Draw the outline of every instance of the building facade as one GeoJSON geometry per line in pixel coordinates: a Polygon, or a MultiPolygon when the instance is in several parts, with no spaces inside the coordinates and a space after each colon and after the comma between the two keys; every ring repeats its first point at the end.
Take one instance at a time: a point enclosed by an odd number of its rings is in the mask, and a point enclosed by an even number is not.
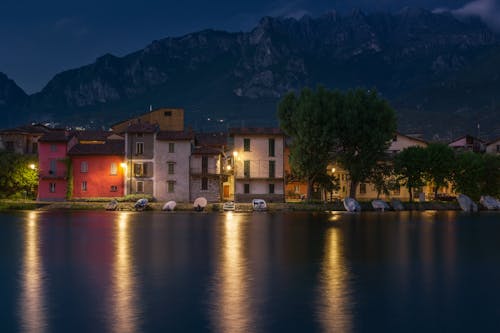
{"type": "Polygon", "coordinates": [[[284,157],[284,135],[279,128],[234,128],[229,130],[229,135],[232,141],[234,154],[233,168],[234,196],[236,201],[241,202],[249,202],[255,198],[260,198],[270,202],[284,202],[284,167],[283,163],[284,157]]]}

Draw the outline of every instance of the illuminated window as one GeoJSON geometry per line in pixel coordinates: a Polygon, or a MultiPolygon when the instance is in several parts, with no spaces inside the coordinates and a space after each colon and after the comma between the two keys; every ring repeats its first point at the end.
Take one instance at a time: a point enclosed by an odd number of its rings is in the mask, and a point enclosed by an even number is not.
{"type": "Polygon", "coordinates": [[[147,172],[147,164],[143,163],[134,163],[134,176],[137,177],[142,177],[146,176],[147,172]]]}
{"type": "Polygon", "coordinates": [[[110,164],[110,174],[113,175],[117,175],[117,169],[118,171],[117,164],[118,163],[114,163],[114,162],[110,164]]]}

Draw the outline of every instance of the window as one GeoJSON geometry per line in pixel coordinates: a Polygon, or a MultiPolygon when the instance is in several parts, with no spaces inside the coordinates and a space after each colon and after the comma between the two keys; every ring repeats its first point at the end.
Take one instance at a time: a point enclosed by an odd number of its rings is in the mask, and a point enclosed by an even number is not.
{"type": "Polygon", "coordinates": [[[244,184],[244,192],[245,194],[249,194],[250,192],[250,184],[244,184]]]}
{"type": "Polygon", "coordinates": [[[275,155],[275,139],[270,139],[268,140],[269,142],[269,155],[270,157],[274,157],[275,155]]]}
{"type": "Polygon", "coordinates": [[[87,191],[87,181],[82,181],[81,188],[83,192],[87,191]]]}
{"type": "Polygon", "coordinates": [[[137,133],[136,136],[138,138],[143,138],[143,133],[137,133]]]}
{"type": "Polygon", "coordinates": [[[56,184],[54,183],[49,183],[49,192],[54,193],[56,192],[56,184]]]}
{"type": "Polygon", "coordinates": [[[269,184],[269,192],[270,194],[274,194],[275,192],[275,184],[269,184]]]}
{"type": "Polygon", "coordinates": [[[141,181],[137,181],[136,184],[136,188],[137,192],[141,192],[140,193],[144,192],[144,183],[141,181]]]}
{"type": "Polygon", "coordinates": [[[168,169],[168,174],[171,175],[175,173],[175,162],[169,162],[167,163],[168,169]]]}
{"type": "Polygon", "coordinates": [[[80,167],[81,174],[82,173],[87,173],[88,171],[88,163],[86,161],[82,161],[80,167]]]}
{"type": "Polygon", "coordinates": [[[14,151],[14,142],[12,141],[7,141],[5,142],[6,146],[6,150],[12,152],[14,151]]]}
{"type": "Polygon", "coordinates": [[[164,114],[165,117],[170,117],[172,114],[172,112],[170,111],[165,111],[164,114]]]}
{"type": "Polygon", "coordinates": [[[32,153],[37,153],[38,151],[38,146],[37,142],[33,142],[32,145],[32,153]]]}
{"type": "Polygon", "coordinates": [[[359,192],[361,194],[366,194],[366,183],[360,183],[359,192]]]}
{"type": "Polygon", "coordinates": [[[52,175],[56,175],[57,167],[56,169],[57,165],[57,161],[55,159],[51,159],[50,161],[49,174],[52,175]]]}
{"type": "Polygon", "coordinates": [[[208,179],[207,177],[203,177],[201,180],[201,190],[205,191],[208,190],[208,179]]]}
{"type": "Polygon", "coordinates": [[[136,155],[142,155],[144,151],[144,143],[142,142],[136,142],[136,155]]]}
{"type": "Polygon", "coordinates": [[[244,151],[250,151],[250,140],[249,138],[245,138],[243,139],[244,143],[244,151]]]}
{"type": "Polygon", "coordinates": [[[114,163],[114,162],[110,164],[110,175],[117,175],[117,169],[118,171],[117,164],[118,163],[114,163]]]}
{"type": "Polygon", "coordinates": [[[167,184],[167,192],[169,193],[173,193],[175,190],[175,181],[168,181],[167,184]]]}
{"type": "Polygon", "coordinates": [[[147,164],[143,163],[134,163],[134,176],[137,177],[142,177],[146,176],[147,172],[147,164]]]}
{"type": "Polygon", "coordinates": [[[276,162],[274,161],[269,161],[269,178],[275,178],[275,170],[276,162]]]}
{"type": "Polygon", "coordinates": [[[207,174],[208,172],[208,156],[202,156],[201,166],[202,168],[202,174],[207,174]]]}
{"type": "Polygon", "coordinates": [[[57,150],[57,145],[53,144],[51,144],[50,147],[50,151],[52,152],[56,152],[57,150]]]}
{"type": "Polygon", "coordinates": [[[111,185],[110,188],[110,192],[117,192],[117,186],[115,185],[111,185]]]}
{"type": "Polygon", "coordinates": [[[249,160],[245,160],[244,163],[244,177],[250,177],[250,162],[249,160]]]}
{"type": "Polygon", "coordinates": [[[174,153],[175,151],[175,143],[169,143],[168,150],[169,153],[174,153]]]}

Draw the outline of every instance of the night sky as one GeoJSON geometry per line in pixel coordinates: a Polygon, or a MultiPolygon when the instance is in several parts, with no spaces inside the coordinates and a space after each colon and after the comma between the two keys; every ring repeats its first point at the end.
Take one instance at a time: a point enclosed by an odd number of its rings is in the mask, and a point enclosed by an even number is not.
{"type": "Polygon", "coordinates": [[[333,9],[346,13],[356,7],[367,11],[396,11],[406,6],[422,7],[432,10],[455,10],[482,15],[491,26],[500,28],[495,21],[500,19],[500,0],[342,0],[318,0],[314,1],[300,0],[293,1],[269,0],[238,1],[232,0],[197,0],[157,1],[58,0],[32,1],[22,0],[1,0],[0,5],[0,72],[4,72],[29,94],[38,91],[58,72],[91,63],[98,57],[106,53],[121,56],[144,47],[153,40],[168,37],[174,37],[208,28],[219,29],[230,31],[247,31],[252,29],[263,16],[285,16],[300,17],[305,14],[316,16],[333,9]]]}

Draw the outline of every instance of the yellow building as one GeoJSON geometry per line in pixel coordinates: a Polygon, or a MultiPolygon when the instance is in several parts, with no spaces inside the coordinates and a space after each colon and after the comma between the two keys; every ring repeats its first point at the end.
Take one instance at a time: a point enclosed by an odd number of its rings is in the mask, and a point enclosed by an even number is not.
{"type": "Polygon", "coordinates": [[[161,108],[143,114],[133,118],[117,123],[112,126],[112,130],[117,133],[123,133],[127,129],[129,125],[139,123],[139,122],[152,124],[153,125],[157,125],[161,131],[184,131],[184,110],[180,108],[161,108]]]}

